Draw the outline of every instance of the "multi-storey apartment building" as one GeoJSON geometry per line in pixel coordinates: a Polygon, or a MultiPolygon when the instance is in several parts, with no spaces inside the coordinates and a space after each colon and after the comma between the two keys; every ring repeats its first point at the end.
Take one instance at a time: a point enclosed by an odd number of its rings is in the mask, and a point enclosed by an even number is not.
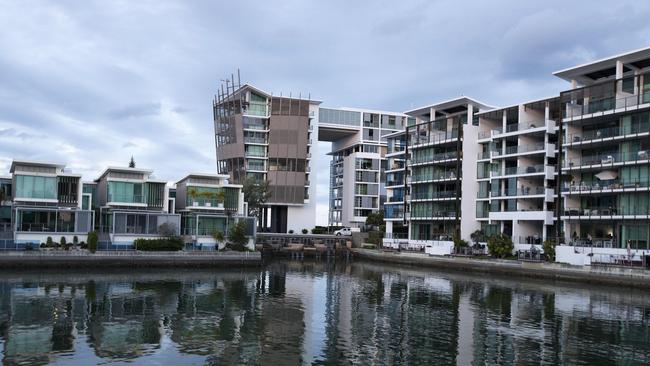
{"type": "Polygon", "coordinates": [[[2,233],[2,249],[9,248],[23,249],[29,247],[36,249],[50,237],[57,241],[64,236],[71,243],[75,235],[80,240],[85,240],[87,233],[93,229],[93,211],[83,210],[81,206],[82,193],[80,175],[73,174],[66,170],[64,164],[19,160],[14,160],[10,167],[11,178],[2,179],[0,187],[3,191],[1,224],[0,229],[2,233]]]}
{"type": "Polygon", "coordinates": [[[554,97],[479,113],[477,176],[479,187],[477,194],[476,218],[485,234],[503,233],[511,237],[516,246],[521,245],[528,248],[532,245],[541,246],[544,240],[557,236],[554,227],[556,177],[555,167],[558,160],[557,145],[559,109],[558,98],[554,97]]]}
{"type": "Polygon", "coordinates": [[[319,108],[319,135],[321,140],[332,142],[330,173],[330,204],[329,221],[330,225],[340,225],[355,228],[362,228],[369,214],[379,212],[386,199],[386,187],[394,183],[393,174],[386,175],[386,154],[387,138],[390,134],[404,130],[407,116],[400,113],[351,108],[319,108]]]}
{"type": "Polygon", "coordinates": [[[299,231],[304,228],[313,228],[315,224],[316,206],[315,197],[316,164],[312,156],[318,137],[317,123],[319,102],[308,99],[276,96],[247,84],[242,86],[226,87],[227,91],[219,93],[213,104],[215,133],[218,168],[219,174],[228,174],[233,183],[242,184],[246,178],[251,178],[260,181],[269,181],[271,195],[267,203],[267,208],[262,211],[259,223],[262,230],[276,232],[299,231]]]}
{"type": "Polygon", "coordinates": [[[476,176],[477,148],[479,113],[492,107],[467,97],[462,97],[412,110],[404,112],[415,119],[415,123],[407,126],[405,138],[406,178],[405,207],[407,211],[405,215],[408,222],[409,242],[414,247],[424,247],[435,242],[444,242],[443,248],[447,248],[453,237],[469,237],[471,233],[480,227],[474,217],[476,209],[476,194],[478,187],[476,176]]]}
{"type": "Polygon", "coordinates": [[[218,244],[213,235],[216,231],[227,237],[230,228],[242,219],[246,222],[249,230],[254,237],[255,223],[254,218],[246,217],[244,198],[241,185],[227,183],[229,175],[215,174],[207,174],[191,173],[176,183],[175,194],[175,212],[181,215],[181,234],[186,238],[185,242],[204,247],[214,247],[218,244]]]}
{"type": "MultiPolygon", "coordinates": [[[[401,240],[408,240],[408,227],[405,223],[405,197],[409,189],[406,183],[406,130],[387,135],[386,170],[386,200],[384,203],[384,219],[386,223],[386,239],[390,239],[396,244],[401,240]]],[[[415,123],[415,118],[407,118],[407,125],[411,125],[415,123]]]]}
{"type": "MultiPolygon", "coordinates": [[[[610,253],[612,248],[635,251],[648,251],[650,241],[650,159],[650,49],[646,48],[556,72],[556,76],[571,82],[571,89],[560,93],[560,107],[562,122],[561,206],[559,212],[564,240],[574,244],[596,247],[597,253],[610,253]]],[[[587,262],[597,259],[592,256],[578,259],[587,262]]]]}

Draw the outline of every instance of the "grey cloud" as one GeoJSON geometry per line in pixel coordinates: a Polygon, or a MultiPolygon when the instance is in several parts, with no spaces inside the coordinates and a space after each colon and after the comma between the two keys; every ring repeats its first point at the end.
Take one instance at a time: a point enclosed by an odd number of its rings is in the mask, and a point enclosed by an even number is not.
{"type": "Polygon", "coordinates": [[[161,104],[158,102],[154,102],[150,103],[146,103],[136,104],[126,106],[112,110],[107,113],[108,117],[115,119],[120,119],[135,118],[149,116],[155,116],[160,114],[161,110],[161,104]]]}

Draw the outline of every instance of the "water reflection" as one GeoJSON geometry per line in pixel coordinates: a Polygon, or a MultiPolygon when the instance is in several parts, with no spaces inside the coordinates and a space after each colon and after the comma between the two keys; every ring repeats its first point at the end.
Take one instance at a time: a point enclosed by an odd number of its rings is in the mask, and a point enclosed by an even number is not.
{"type": "Polygon", "coordinates": [[[484,276],[436,273],[364,263],[326,263],[274,262],[259,270],[235,271],[145,271],[121,275],[113,273],[4,273],[0,285],[0,341],[3,365],[60,363],[83,365],[114,362],[145,364],[264,364],[283,365],[306,364],[517,364],[648,364],[650,360],[650,295],[641,291],[502,279],[488,279],[484,276]]]}

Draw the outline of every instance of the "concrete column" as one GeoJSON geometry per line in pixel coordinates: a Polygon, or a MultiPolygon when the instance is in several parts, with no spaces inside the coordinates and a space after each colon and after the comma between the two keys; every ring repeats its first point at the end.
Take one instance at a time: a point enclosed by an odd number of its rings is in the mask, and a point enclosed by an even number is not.
{"type": "MultiPolygon", "coordinates": [[[[623,76],[623,64],[620,60],[616,60],[616,79],[618,80],[622,78],[623,76]]],[[[617,81],[616,84],[616,92],[618,93],[622,91],[622,81],[617,81]]]]}
{"type": "Polygon", "coordinates": [[[571,89],[576,89],[577,87],[577,81],[574,79],[572,79],[571,82],[571,89]]]}
{"type": "Polygon", "coordinates": [[[435,120],[436,110],[435,108],[430,108],[430,119],[431,121],[435,120]]]}

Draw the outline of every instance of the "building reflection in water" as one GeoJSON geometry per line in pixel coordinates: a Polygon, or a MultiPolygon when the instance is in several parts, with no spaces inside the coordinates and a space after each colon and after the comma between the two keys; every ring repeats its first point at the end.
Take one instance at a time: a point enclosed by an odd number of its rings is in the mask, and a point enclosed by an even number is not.
{"type": "Polygon", "coordinates": [[[251,364],[293,365],[298,364],[556,364],[568,362],[587,365],[620,363],[645,365],[650,359],[650,294],[639,291],[503,279],[488,279],[484,276],[438,273],[360,263],[274,262],[259,270],[235,271],[187,271],[139,272],[122,275],[111,273],[6,274],[0,284],[0,336],[3,364],[93,364],[110,361],[123,361],[145,364],[155,362],[162,363],[251,364]]]}

